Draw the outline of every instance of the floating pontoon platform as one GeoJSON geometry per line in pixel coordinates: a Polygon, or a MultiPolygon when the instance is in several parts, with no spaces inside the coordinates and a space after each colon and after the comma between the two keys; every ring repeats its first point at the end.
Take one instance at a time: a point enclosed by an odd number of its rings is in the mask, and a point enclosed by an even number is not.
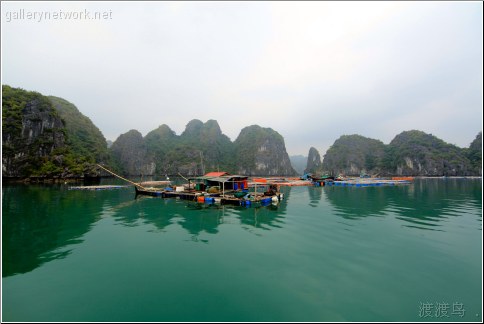
{"type": "Polygon", "coordinates": [[[119,189],[128,187],[130,186],[124,185],[95,185],[93,186],[72,186],[67,189],[72,190],[104,190],[119,189]]]}

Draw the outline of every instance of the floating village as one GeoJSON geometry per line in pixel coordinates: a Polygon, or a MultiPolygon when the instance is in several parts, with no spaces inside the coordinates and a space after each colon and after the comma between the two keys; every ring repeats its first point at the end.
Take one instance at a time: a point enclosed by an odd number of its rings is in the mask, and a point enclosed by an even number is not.
{"type": "MultiPolygon", "coordinates": [[[[318,177],[307,173],[301,177],[282,178],[278,177],[251,177],[240,175],[233,175],[226,172],[210,172],[202,176],[186,178],[180,175],[187,183],[174,186],[170,180],[156,181],[149,181],[137,183],[120,176],[102,166],[97,166],[116,177],[131,184],[135,187],[136,196],[140,195],[164,198],[173,198],[207,204],[215,204],[239,206],[265,206],[279,203],[285,196],[279,189],[284,186],[351,186],[358,187],[381,186],[391,186],[413,183],[414,177],[373,178],[365,175],[356,178],[336,177],[323,175],[318,177]]],[[[74,186],[68,188],[71,190],[97,190],[114,189],[126,187],[121,185],[96,185],[92,186],[74,186]]]]}

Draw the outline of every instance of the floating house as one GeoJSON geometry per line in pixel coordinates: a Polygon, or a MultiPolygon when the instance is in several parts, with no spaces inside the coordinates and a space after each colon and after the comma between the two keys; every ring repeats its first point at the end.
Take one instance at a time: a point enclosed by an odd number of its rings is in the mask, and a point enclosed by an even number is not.
{"type": "Polygon", "coordinates": [[[239,175],[231,175],[226,172],[209,172],[203,176],[195,177],[188,179],[189,183],[189,188],[192,188],[192,182],[194,185],[194,189],[198,191],[205,191],[214,193],[218,191],[224,194],[228,191],[244,190],[248,189],[248,177],[239,175]]]}
{"type": "Polygon", "coordinates": [[[137,194],[168,198],[177,198],[194,201],[202,203],[242,206],[264,206],[273,203],[277,203],[283,199],[283,194],[275,191],[275,186],[267,183],[267,179],[256,179],[255,183],[259,183],[259,187],[269,187],[269,190],[262,192],[257,192],[257,184],[251,186],[255,191],[249,192],[248,176],[235,175],[231,175],[226,172],[211,172],[199,177],[193,177],[188,179],[188,189],[185,186],[177,187],[175,191],[171,190],[163,190],[141,189],[135,186],[137,194]]]}

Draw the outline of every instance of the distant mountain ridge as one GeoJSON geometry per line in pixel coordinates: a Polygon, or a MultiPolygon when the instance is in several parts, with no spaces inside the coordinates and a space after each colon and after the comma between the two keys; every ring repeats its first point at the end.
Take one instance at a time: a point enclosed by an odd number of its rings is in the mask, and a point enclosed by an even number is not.
{"type": "Polygon", "coordinates": [[[165,124],[150,132],[143,139],[139,132],[133,130],[118,137],[110,149],[114,159],[121,167],[122,174],[137,175],[160,175],[167,174],[200,175],[213,170],[220,170],[247,175],[293,175],[297,174],[291,165],[285,146],[283,137],[274,130],[254,125],[242,129],[237,139],[233,142],[225,135],[221,131],[217,121],[209,120],[204,123],[197,119],[189,121],[182,135],[178,136],[165,124]]]}
{"type": "Polygon", "coordinates": [[[39,93],[2,85],[2,177],[13,178],[63,178],[93,176],[100,175],[95,163],[102,163],[126,175],[162,175],[169,174],[198,175],[217,170],[253,176],[275,175],[280,176],[291,176],[302,173],[300,164],[295,171],[296,161],[306,161],[306,171],[317,173],[322,172],[332,174],[358,175],[365,173],[376,176],[402,175],[423,176],[482,176],[482,132],[479,132],[468,148],[461,148],[443,141],[432,135],[416,130],[406,131],[399,134],[387,145],[378,140],[356,135],[342,135],[328,150],[322,159],[317,150],[312,146],[307,157],[290,158],[287,154],[283,137],[275,130],[254,125],[243,128],[234,143],[223,134],[216,120],[209,120],[204,123],[197,119],[189,121],[183,133],[179,136],[164,123],[144,136],[137,130],[131,130],[119,136],[113,143],[106,141],[101,131],[71,103],[61,98],[43,95],[39,93]]]}
{"type": "Polygon", "coordinates": [[[296,172],[301,175],[303,174],[306,167],[308,158],[307,156],[299,155],[294,155],[289,157],[291,162],[291,164],[296,172]]]}
{"type": "Polygon", "coordinates": [[[324,157],[322,167],[327,172],[335,175],[340,174],[351,176],[363,174],[386,176],[392,175],[403,176],[461,176],[482,175],[482,132],[479,133],[471,144],[469,148],[460,148],[454,145],[446,143],[434,136],[417,130],[400,132],[387,146],[378,140],[367,138],[360,135],[343,135],[329,148],[324,157]]]}

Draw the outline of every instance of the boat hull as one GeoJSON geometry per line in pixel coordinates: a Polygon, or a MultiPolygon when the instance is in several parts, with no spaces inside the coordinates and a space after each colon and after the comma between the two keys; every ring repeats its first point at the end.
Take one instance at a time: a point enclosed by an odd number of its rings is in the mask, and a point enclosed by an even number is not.
{"type": "Polygon", "coordinates": [[[156,197],[165,197],[165,192],[161,190],[145,190],[135,187],[136,193],[136,195],[142,195],[156,197]]]}

